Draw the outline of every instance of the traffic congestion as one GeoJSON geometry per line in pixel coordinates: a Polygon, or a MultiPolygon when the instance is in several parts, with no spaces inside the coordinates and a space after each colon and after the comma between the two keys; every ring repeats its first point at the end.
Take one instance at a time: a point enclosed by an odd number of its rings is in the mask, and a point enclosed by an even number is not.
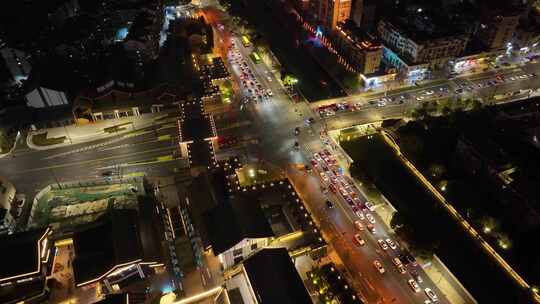
{"type": "MultiPolygon", "coordinates": [[[[234,41],[231,41],[231,48],[228,54],[228,58],[237,76],[238,76],[244,103],[250,102],[256,103],[268,101],[273,96],[273,92],[268,88],[264,88],[257,78],[240,52],[234,41]]],[[[272,78],[268,78],[270,82],[272,78]]]]}
{"type": "Polygon", "coordinates": [[[348,176],[343,174],[335,156],[326,149],[314,153],[310,162],[313,174],[317,175],[320,179],[321,189],[327,198],[327,212],[334,212],[335,207],[332,200],[337,199],[337,203],[346,208],[355,216],[352,224],[356,232],[351,241],[360,252],[371,243],[377,244],[378,248],[370,248],[378,253],[378,257],[371,262],[375,270],[381,275],[381,279],[387,279],[388,273],[392,273],[402,284],[406,284],[413,294],[417,294],[420,298],[423,293],[425,304],[438,302],[439,298],[431,286],[427,285],[423,279],[423,272],[420,266],[410,252],[388,234],[383,225],[375,225],[379,220],[374,211],[376,207],[366,199],[348,176]],[[368,237],[372,240],[368,243],[368,237]]]}

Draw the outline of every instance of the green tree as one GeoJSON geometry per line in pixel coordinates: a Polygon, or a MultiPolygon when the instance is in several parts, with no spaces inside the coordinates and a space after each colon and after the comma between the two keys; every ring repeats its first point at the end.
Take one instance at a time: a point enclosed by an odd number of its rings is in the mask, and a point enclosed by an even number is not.
{"type": "Polygon", "coordinates": [[[357,89],[360,83],[359,76],[359,74],[351,72],[346,72],[344,76],[343,77],[343,85],[347,88],[351,90],[353,90],[357,89]]]}
{"type": "Polygon", "coordinates": [[[395,230],[400,228],[403,227],[405,219],[403,216],[403,214],[398,212],[394,212],[390,221],[390,227],[395,230]]]}

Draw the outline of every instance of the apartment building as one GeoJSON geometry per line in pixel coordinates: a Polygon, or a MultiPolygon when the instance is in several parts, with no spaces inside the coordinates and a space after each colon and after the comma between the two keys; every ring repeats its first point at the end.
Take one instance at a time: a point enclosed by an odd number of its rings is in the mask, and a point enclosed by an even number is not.
{"type": "Polygon", "coordinates": [[[469,40],[467,34],[447,34],[443,32],[431,30],[425,31],[413,24],[409,24],[403,20],[390,21],[388,20],[381,20],[378,25],[377,31],[387,50],[383,53],[383,59],[394,66],[399,70],[408,69],[412,66],[419,65],[425,65],[431,68],[439,68],[443,66],[451,59],[461,55],[464,51],[469,40]]]}
{"type": "Polygon", "coordinates": [[[371,74],[375,72],[379,69],[383,53],[383,46],[376,38],[360,29],[352,22],[339,23],[334,31],[330,36],[335,46],[342,56],[346,58],[348,62],[352,64],[356,70],[363,74],[371,74]]]}

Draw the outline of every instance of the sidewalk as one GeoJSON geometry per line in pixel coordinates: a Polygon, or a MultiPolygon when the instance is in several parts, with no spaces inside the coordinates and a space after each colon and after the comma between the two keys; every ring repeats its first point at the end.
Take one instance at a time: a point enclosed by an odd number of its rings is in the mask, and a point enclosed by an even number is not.
{"type": "Polygon", "coordinates": [[[17,134],[9,151],[5,152],[4,153],[0,152],[0,159],[1,159],[10,155],[15,149],[17,145],[17,143],[21,137],[21,135],[20,130],[17,134]]]}
{"type": "Polygon", "coordinates": [[[54,149],[93,141],[112,137],[148,127],[154,125],[159,118],[164,118],[173,111],[162,111],[164,112],[148,113],[142,114],[138,116],[125,117],[116,119],[103,120],[85,125],[73,125],[43,129],[29,132],[26,139],[27,144],[29,148],[37,150],[43,150],[54,149]],[[45,134],[46,134],[46,139],[51,144],[39,145],[34,142],[34,136],[45,134]],[[107,131],[107,128],[112,129],[116,127],[119,129],[115,131],[111,130],[107,131]]]}

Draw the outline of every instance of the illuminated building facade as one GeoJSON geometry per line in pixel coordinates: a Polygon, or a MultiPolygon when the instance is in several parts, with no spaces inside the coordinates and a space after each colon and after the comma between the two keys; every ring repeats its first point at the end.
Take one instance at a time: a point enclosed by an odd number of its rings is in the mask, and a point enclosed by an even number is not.
{"type": "Polygon", "coordinates": [[[330,36],[334,44],[338,51],[356,70],[362,74],[370,74],[375,72],[379,69],[383,53],[383,46],[372,36],[361,30],[351,22],[338,24],[335,31],[330,36]]]}
{"type": "Polygon", "coordinates": [[[319,12],[318,16],[320,21],[322,22],[324,26],[333,30],[339,23],[349,19],[351,12],[352,0],[321,0],[319,4],[319,12]]]}
{"type": "Polygon", "coordinates": [[[409,29],[403,24],[399,25],[386,20],[381,20],[378,25],[377,31],[384,44],[390,50],[384,52],[387,55],[397,55],[400,60],[394,60],[389,56],[385,56],[385,60],[399,70],[403,70],[410,66],[427,64],[429,68],[439,68],[445,66],[448,61],[461,55],[464,51],[468,42],[468,36],[464,34],[450,35],[442,35],[423,33],[421,31],[409,29]]]}

